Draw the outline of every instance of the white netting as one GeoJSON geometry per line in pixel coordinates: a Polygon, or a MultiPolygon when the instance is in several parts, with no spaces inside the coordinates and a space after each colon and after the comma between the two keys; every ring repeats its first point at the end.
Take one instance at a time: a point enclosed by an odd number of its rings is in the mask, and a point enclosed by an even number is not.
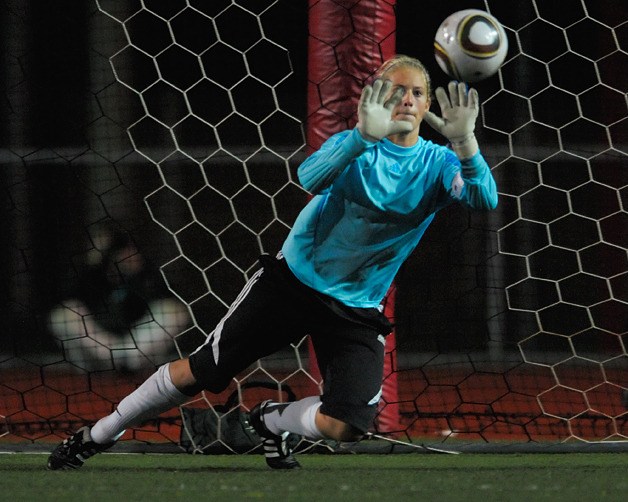
{"type": "MultiPolygon", "coordinates": [[[[482,127],[477,132],[482,151],[493,169],[500,195],[499,210],[485,217],[454,210],[443,212],[428,233],[429,247],[419,248],[398,280],[403,301],[398,304],[400,358],[414,391],[401,394],[409,400],[402,408],[427,422],[424,433],[440,429],[447,438],[519,437],[537,439],[551,437],[609,441],[626,439],[627,301],[627,245],[626,192],[628,184],[626,126],[626,76],[619,69],[627,64],[626,15],[617,15],[616,3],[574,0],[560,5],[534,1],[509,3],[485,1],[478,5],[435,5],[428,16],[442,19],[458,8],[478,7],[488,10],[506,26],[510,45],[508,57],[498,76],[475,85],[480,90],[482,127]]],[[[412,22],[424,17],[423,6],[398,2],[398,48],[411,53],[431,41],[432,30],[414,30],[412,22]]],[[[446,84],[445,76],[438,70],[431,75],[438,85],[446,84]]]]}
{"type": "MultiPolygon", "coordinates": [[[[126,43],[109,59],[117,80],[133,92],[141,104],[140,112],[127,131],[135,149],[158,168],[161,184],[144,198],[150,214],[174,239],[178,253],[160,268],[170,289],[189,306],[194,323],[193,327],[174,338],[180,353],[185,355],[202,342],[207,333],[211,332],[257,266],[257,259],[261,253],[276,254],[300,206],[308,196],[293,180],[294,159],[303,159],[304,135],[301,120],[292,114],[282,90],[293,74],[290,53],[266,32],[279,29],[272,24],[277,10],[286,7],[277,1],[246,2],[182,2],[174,3],[146,2],[120,15],[100,1],[99,8],[123,27],[126,43]]],[[[318,381],[309,373],[306,345],[304,341],[285,352],[256,365],[237,377],[237,387],[258,380],[276,382],[281,397],[284,387],[301,389],[305,385],[318,390],[318,381]]],[[[202,406],[220,404],[220,397],[203,397],[196,404],[202,406]]]]}
{"type": "Polygon", "coordinates": [[[620,68],[626,64],[626,14],[619,15],[608,2],[567,2],[557,9],[543,1],[530,2],[528,17],[491,2],[492,11],[511,29],[511,41],[517,50],[500,71],[501,89],[485,101],[482,114],[484,127],[502,133],[509,146],[509,155],[494,168],[501,195],[503,218],[497,231],[500,257],[509,263],[506,293],[508,309],[528,317],[535,328],[523,333],[518,343],[524,362],[546,369],[552,383],[536,397],[543,412],[564,422],[570,435],[583,439],[626,440],[626,402],[621,400],[626,391],[627,350],[625,336],[628,327],[626,287],[627,210],[625,197],[627,184],[626,97],[627,81],[620,68]],[[583,420],[597,423],[590,431],[581,426],[583,420]]]}
{"type": "MultiPolygon", "coordinates": [[[[106,220],[126,229],[160,266],[161,277],[190,313],[191,325],[175,335],[176,354],[185,355],[205,339],[256,267],[259,253],[275,253],[308,195],[296,184],[295,169],[305,155],[304,132],[308,88],[335,113],[323,97],[333,78],[307,83],[307,2],[290,0],[128,1],[98,0],[82,11],[36,16],[17,0],[1,12],[6,21],[6,132],[3,128],[3,189],[10,241],[2,271],[7,280],[7,331],[17,333],[0,358],[0,435],[16,441],[42,441],[103,415],[143,378],[117,373],[115,361],[139,348],[99,346],[107,355],[107,368],[90,368],[71,360],[70,345],[86,335],[54,345],[44,323],[55,288],[67,279],[59,270],[66,266],[77,276],[78,262],[101,251],[97,231],[106,220]],[[48,68],[53,76],[72,74],[69,48],[54,45],[37,59],[20,36],[51,26],[67,30],[86,25],[89,66],[84,83],[64,81],[43,99],[49,104],[65,85],[84,94],[64,99],[80,110],[37,115],[25,105],[40,93],[34,68],[48,68]],[[58,233],[49,241],[41,238],[52,224],[58,233]],[[48,340],[40,350],[35,332],[44,332],[48,340]],[[50,260],[60,261],[49,279],[50,260]],[[42,165],[55,169],[44,173],[32,170],[42,165]]],[[[429,9],[421,2],[397,1],[397,47],[424,60],[439,86],[446,82],[431,55],[431,37],[442,19],[456,9],[475,7],[487,9],[503,23],[510,39],[509,55],[499,75],[477,85],[483,105],[477,135],[499,186],[499,209],[488,215],[470,215],[457,207],[442,211],[397,280],[397,337],[395,391],[383,400],[399,411],[397,434],[452,443],[459,439],[487,441],[626,441],[627,397],[628,163],[626,81],[628,18],[617,2],[593,0],[498,2],[434,2],[429,9]]],[[[276,398],[287,386],[300,397],[318,391],[318,376],[310,366],[306,341],[249,368],[231,385],[247,408],[260,398],[260,391],[242,390],[242,384],[261,380],[277,384],[276,398]]],[[[336,47],[355,35],[352,15],[358,2],[318,1],[317,9],[331,6],[341,28],[338,39],[325,41],[341,72],[352,70],[336,47]]],[[[180,417],[177,411],[125,436],[149,442],[178,441],[180,417]]],[[[190,407],[209,409],[227,396],[204,396],[190,407]]],[[[75,307],[73,321],[86,326],[91,318],[75,307]]]]}

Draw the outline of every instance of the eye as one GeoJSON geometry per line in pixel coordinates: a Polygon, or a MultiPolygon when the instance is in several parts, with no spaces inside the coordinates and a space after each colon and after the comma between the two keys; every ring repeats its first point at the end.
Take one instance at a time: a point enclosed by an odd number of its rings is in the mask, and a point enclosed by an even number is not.
{"type": "Polygon", "coordinates": [[[413,91],[413,95],[416,97],[420,97],[423,96],[423,91],[420,89],[414,89],[413,91]]]}

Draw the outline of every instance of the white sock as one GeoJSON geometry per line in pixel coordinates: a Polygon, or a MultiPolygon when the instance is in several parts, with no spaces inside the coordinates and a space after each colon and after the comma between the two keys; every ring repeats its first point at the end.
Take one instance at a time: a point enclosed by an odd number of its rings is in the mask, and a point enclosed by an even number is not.
{"type": "Polygon", "coordinates": [[[265,425],[272,433],[280,435],[286,431],[291,432],[312,440],[324,439],[324,437],[316,425],[315,420],[316,413],[321,405],[320,396],[312,396],[290,403],[285,407],[279,407],[269,413],[264,414],[263,420],[265,425]]]}
{"type": "Polygon", "coordinates": [[[90,432],[93,441],[97,443],[107,443],[118,439],[128,427],[139,425],[150,418],[154,418],[164,412],[189,400],[190,396],[181,393],[172,382],[169,370],[169,363],[162,366],[139,387],[121,401],[114,412],[98,421],[92,428],[90,432]]]}

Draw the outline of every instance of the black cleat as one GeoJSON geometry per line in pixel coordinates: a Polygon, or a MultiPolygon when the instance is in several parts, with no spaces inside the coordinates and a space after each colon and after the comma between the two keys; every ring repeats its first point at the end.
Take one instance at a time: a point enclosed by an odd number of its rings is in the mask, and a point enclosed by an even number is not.
{"type": "Polygon", "coordinates": [[[281,435],[274,434],[267,429],[264,423],[264,414],[278,408],[283,409],[288,405],[277,403],[270,400],[266,400],[256,406],[251,410],[249,420],[250,424],[260,437],[261,437],[266,461],[269,467],[276,469],[297,469],[301,468],[300,464],[294,457],[288,444],[287,439],[290,433],[286,431],[281,435]]]}
{"type": "Polygon", "coordinates": [[[111,447],[116,442],[112,442],[105,444],[100,444],[93,442],[90,433],[91,428],[85,425],[70,437],[66,439],[54,449],[48,459],[47,467],[51,470],[63,470],[76,469],[80,468],[87,459],[111,447]]]}

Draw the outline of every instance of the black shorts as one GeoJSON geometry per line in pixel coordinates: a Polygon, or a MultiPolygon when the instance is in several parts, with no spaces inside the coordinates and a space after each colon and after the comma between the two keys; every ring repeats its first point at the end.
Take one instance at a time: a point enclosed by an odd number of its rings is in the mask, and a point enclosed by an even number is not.
{"type": "Polygon", "coordinates": [[[351,425],[363,432],[368,430],[376,413],[382,385],[385,337],[393,327],[377,309],[360,309],[350,308],[309,288],[296,279],[283,260],[264,256],[261,260],[263,267],[247,283],[226,314],[203,344],[190,355],[190,365],[195,378],[204,388],[217,394],[228,386],[232,378],[259,359],[274,353],[292,343],[296,343],[310,334],[323,381],[323,388],[321,412],[351,425]]]}

